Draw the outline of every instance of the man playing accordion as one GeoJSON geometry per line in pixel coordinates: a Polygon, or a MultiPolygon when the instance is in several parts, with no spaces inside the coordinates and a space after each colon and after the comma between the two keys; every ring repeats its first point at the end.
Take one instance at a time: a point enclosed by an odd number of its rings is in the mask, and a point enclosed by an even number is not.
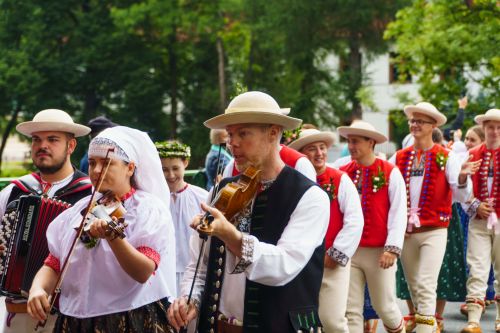
{"type": "MultiPolygon", "coordinates": [[[[64,202],[63,209],[76,202],[90,193],[91,187],[89,177],[73,167],[70,160],[70,156],[74,151],[77,143],[75,138],[86,135],[90,132],[90,128],[73,122],[72,118],[65,112],[60,110],[50,109],[41,111],[30,121],[19,124],[16,128],[18,132],[31,138],[31,157],[38,171],[15,180],[0,192],[0,214],[3,218],[0,227],[0,232],[2,295],[6,292],[3,281],[9,270],[13,269],[16,264],[13,257],[7,258],[11,252],[16,253],[16,244],[10,241],[13,237],[10,231],[19,223],[18,219],[11,217],[20,216],[23,212],[18,212],[19,199],[23,196],[30,195],[47,198],[56,198],[64,202]],[[9,260],[9,267],[5,266],[9,260]]],[[[26,312],[26,299],[20,297],[6,298],[7,316],[3,326],[3,332],[27,332],[33,330],[35,323],[26,312]]],[[[55,317],[50,316],[48,323],[42,332],[48,332],[52,330],[55,317]]],[[[45,239],[44,231],[40,238],[45,239]]],[[[61,206],[61,202],[57,201],[57,205],[61,206]]],[[[48,200],[49,204],[56,201],[48,200]]],[[[23,264],[28,266],[29,262],[23,264]]],[[[14,280],[16,284],[21,283],[14,280]]],[[[16,275],[15,279],[20,280],[16,275]]]]}

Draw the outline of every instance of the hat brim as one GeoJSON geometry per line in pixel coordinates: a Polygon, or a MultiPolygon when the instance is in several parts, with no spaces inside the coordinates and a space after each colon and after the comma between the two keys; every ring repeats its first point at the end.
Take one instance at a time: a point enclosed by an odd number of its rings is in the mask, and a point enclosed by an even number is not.
{"type": "Polygon", "coordinates": [[[435,120],[436,122],[436,126],[440,127],[441,126],[447,123],[447,117],[440,113],[436,113],[436,112],[421,108],[415,105],[409,105],[404,107],[404,113],[405,113],[407,117],[409,117],[414,113],[418,113],[423,114],[435,120]]]}
{"type": "Polygon", "coordinates": [[[335,139],[335,135],[333,133],[325,132],[320,132],[322,133],[313,134],[300,138],[290,143],[288,146],[289,147],[298,151],[300,150],[309,144],[316,142],[323,142],[327,145],[328,149],[333,143],[335,139]]]}
{"type": "Polygon", "coordinates": [[[474,118],[474,119],[477,124],[481,125],[486,121],[499,121],[500,123],[500,116],[488,115],[479,115],[474,118]]]}
{"type": "Polygon", "coordinates": [[[234,112],[216,116],[204,122],[205,126],[211,129],[223,129],[227,126],[238,124],[252,123],[261,124],[272,124],[281,126],[286,130],[290,130],[299,127],[303,120],[272,112],[254,111],[243,111],[241,112],[234,112]]]}
{"type": "Polygon", "coordinates": [[[340,135],[345,138],[348,138],[349,135],[367,137],[374,140],[377,144],[385,142],[388,140],[386,136],[380,133],[373,131],[345,126],[346,127],[338,127],[337,130],[339,134],[340,135]]]}
{"type": "Polygon", "coordinates": [[[52,131],[72,133],[75,137],[79,137],[84,136],[90,133],[91,129],[88,127],[83,125],[58,122],[37,122],[29,121],[21,123],[16,126],[16,130],[20,133],[26,136],[31,137],[33,133],[45,131],[52,131]]]}

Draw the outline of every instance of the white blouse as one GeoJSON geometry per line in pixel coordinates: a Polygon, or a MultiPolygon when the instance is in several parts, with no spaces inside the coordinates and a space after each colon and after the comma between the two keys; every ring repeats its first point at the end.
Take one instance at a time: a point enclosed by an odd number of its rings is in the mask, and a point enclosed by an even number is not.
{"type": "MultiPolygon", "coordinates": [[[[158,253],[160,257],[159,265],[153,275],[143,284],[136,281],[123,270],[106,240],[100,239],[96,247],[88,250],[82,242],[78,241],[70,261],[67,273],[61,287],[60,304],[60,310],[63,314],[79,318],[85,318],[132,310],[166,297],[175,297],[176,290],[175,267],[175,236],[174,229],[169,210],[157,198],[146,192],[138,190],[124,202],[124,206],[127,211],[125,219],[129,226],[125,229],[126,241],[136,248],[147,247],[158,253]]],[[[50,225],[47,231],[47,236],[50,253],[60,261],[61,266],[68,253],[75,234],[75,228],[79,226],[82,217],[80,213],[86,206],[91,196],[87,196],[57,217],[50,225]]]]}

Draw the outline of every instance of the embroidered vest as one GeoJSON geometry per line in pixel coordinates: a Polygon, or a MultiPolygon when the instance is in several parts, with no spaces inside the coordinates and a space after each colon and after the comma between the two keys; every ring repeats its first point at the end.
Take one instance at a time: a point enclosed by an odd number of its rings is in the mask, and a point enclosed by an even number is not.
{"type": "Polygon", "coordinates": [[[343,227],[343,214],[340,210],[338,199],[338,194],[341,177],[344,173],[343,172],[333,168],[327,167],[324,173],[317,176],[317,181],[320,186],[326,191],[330,199],[330,217],[329,224],[326,235],[325,240],[325,249],[329,249],[332,245],[337,235],[343,227]],[[324,187],[330,187],[329,189],[324,187]]]}
{"type": "MultiPolygon", "coordinates": [[[[279,152],[280,157],[284,163],[292,168],[295,168],[297,161],[302,157],[306,157],[306,156],[293,149],[288,147],[284,145],[281,145],[281,148],[279,152]]],[[[233,168],[232,175],[233,177],[239,175],[240,173],[236,168],[233,162],[233,168]]]]}
{"type": "Polygon", "coordinates": [[[500,215],[500,193],[499,189],[500,177],[500,148],[493,150],[488,150],[484,143],[479,146],[474,148],[469,151],[470,156],[472,156],[472,161],[476,161],[482,159],[481,165],[479,171],[472,175],[473,189],[475,198],[476,198],[484,202],[489,198],[494,198],[495,211],[499,217],[500,215]],[[487,181],[489,177],[493,178],[491,193],[488,189],[487,181]],[[490,163],[494,164],[492,170],[489,169],[490,163]],[[491,170],[493,174],[490,174],[491,170]]]}
{"type": "Polygon", "coordinates": [[[367,167],[359,165],[356,161],[352,161],[346,165],[341,167],[340,170],[345,171],[353,181],[358,189],[360,195],[364,219],[364,225],[361,239],[359,247],[384,247],[388,234],[387,225],[390,206],[388,188],[390,175],[394,167],[391,163],[377,158],[371,166],[367,167]],[[385,184],[374,191],[373,177],[382,177],[382,173],[385,181],[385,184]]]}
{"type": "MultiPolygon", "coordinates": [[[[425,158],[424,172],[422,186],[420,193],[419,204],[420,211],[418,213],[421,226],[434,227],[448,227],[452,211],[452,193],[451,188],[446,178],[445,167],[445,162],[442,167],[437,163],[437,158],[447,159],[449,154],[447,149],[439,145],[435,144],[432,148],[424,152],[421,158],[425,158]]],[[[411,206],[410,197],[411,186],[410,181],[412,166],[414,163],[414,157],[416,153],[412,145],[404,149],[400,150],[396,153],[396,164],[403,176],[407,189],[407,196],[408,212],[411,206]]]]}
{"type": "MultiPolygon", "coordinates": [[[[317,312],[319,293],[323,272],[324,245],[316,248],[310,260],[298,275],[291,281],[283,286],[267,286],[247,279],[245,288],[243,328],[244,333],[253,332],[294,333],[300,330],[314,330],[321,325],[317,312]]],[[[290,217],[303,195],[314,183],[298,172],[289,167],[285,167],[270,188],[257,195],[252,208],[250,233],[255,236],[261,241],[276,245],[288,223],[290,217]]],[[[211,241],[204,294],[201,306],[198,332],[203,333],[217,332],[217,315],[224,276],[226,251],[224,243],[215,237],[211,237],[211,241]]],[[[234,179],[224,179],[222,185],[234,179]]],[[[233,292],[244,292],[240,290],[233,292]]]]}

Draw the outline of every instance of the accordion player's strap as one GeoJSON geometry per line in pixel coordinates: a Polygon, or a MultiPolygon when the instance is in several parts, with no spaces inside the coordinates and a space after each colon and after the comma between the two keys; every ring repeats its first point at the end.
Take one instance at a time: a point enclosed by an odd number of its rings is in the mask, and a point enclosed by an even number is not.
{"type": "Polygon", "coordinates": [[[39,175],[35,173],[33,173],[21,177],[17,179],[12,181],[12,183],[18,187],[22,192],[40,195],[43,193],[39,175]]]}
{"type": "Polygon", "coordinates": [[[12,313],[27,313],[27,305],[26,300],[23,302],[18,302],[20,303],[15,302],[8,298],[5,299],[6,308],[7,312],[12,313]]]}

